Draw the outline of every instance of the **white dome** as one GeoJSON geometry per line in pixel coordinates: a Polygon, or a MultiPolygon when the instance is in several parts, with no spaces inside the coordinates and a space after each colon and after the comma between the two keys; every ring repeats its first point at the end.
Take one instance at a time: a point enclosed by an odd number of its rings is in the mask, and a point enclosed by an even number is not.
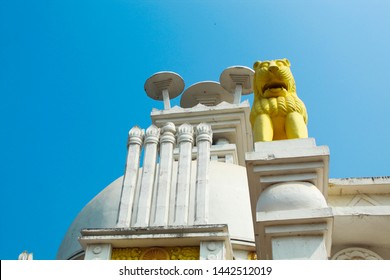
{"type": "MultiPolygon", "coordinates": [[[[209,224],[228,224],[230,238],[236,240],[254,241],[254,237],[248,185],[246,171],[245,167],[236,165],[212,161],[210,162],[209,177],[209,224]]],[[[121,192],[122,181],[123,177],[120,177],[109,185],[86,205],[78,215],[69,228],[61,244],[57,254],[57,259],[69,259],[74,257],[82,251],[82,247],[78,241],[81,229],[88,228],[115,228],[118,212],[118,208],[121,192]]],[[[192,174],[192,180],[195,181],[195,174],[192,174]]],[[[195,168],[195,161],[192,166],[195,168]]]]}
{"type": "Polygon", "coordinates": [[[258,212],[278,211],[285,210],[312,209],[327,207],[326,201],[324,197],[317,187],[310,183],[306,182],[289,182],[287,183],[279,183],[269,187],[262,192],[257,202],[257,206],[256,208],[258,212]]]}

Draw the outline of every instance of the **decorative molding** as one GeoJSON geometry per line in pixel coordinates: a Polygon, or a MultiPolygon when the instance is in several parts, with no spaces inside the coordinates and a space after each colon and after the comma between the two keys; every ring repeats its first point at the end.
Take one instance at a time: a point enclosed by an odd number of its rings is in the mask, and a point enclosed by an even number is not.
{"type": "Polygon", "coordinates": [[[87,260],[109,260],[112,252],[112,249],[111,244],[92,244],[87,246],[85,255],[84,259],[87,260]]]}
{"type": "Polygon", "coordinates": [[[200,252],[200,259],[203,260],[222,260],[227,259],[226,253],[226,249],[223,241],[203,241],[202,243],[201,241],[200,252]]]}
{"type": "Polygon", "coordinates": [[[112,253],[111,259],[114,260],[176,260],[199,260],[199,247],[149,247],[145,248],[137,247],[132,248],[113,248],[112,253]]]}
{"type": "Polygon", "coordinates": [[[170,258],[169,253],[163,248],[149,248],[142,253],[140,257],[140,260],[169,260],[170,258]]]}
{"type": "Polygon", "coordinates": [[[364,248],[356,247],[351,247],[342,250],[336,253],[331,259],[334,260],[383,260],[383,258],[374,252],[370,250],[364,248]]]}
{"type": "Polygon", "coordinates": [[[180,125],[178,129],[178,140],[177,138],[178,143],[186,142],[190,142],[193,143],[193,126],[187,123],[183,123],[185,124],[180,125]]]}
{"type": "Polygon", "coordinates": [[[199,248],[204,240],[214,240],[223,242],[227,259],[233,259],[233,252],[228,230],[227,224],[207,224],[209,225],[185,226],[169,226],[165,227],[161,226],[155,227],[133,228],[135,227],[117,228],[82,229],[79,241],[83,249],[87,252],[89,247],[98,244],[107,244],[112,246],[112,259],[120,259],[117,254],[121,255],[123,260],[125,256],[138,259],[143,250],[154,247],[167,249],[172,259],[194,259],[199,259],[199,248]],[[197,252],[198,256],[195,258],[194,255],[197,252]],[[180,245],[177,243],[180,238],[180,245]],[[137,249],[142,251],[137,253],[137,249]],[[131,254],[127,250],[131,250],[131,254]]]}
{"type": "Polygon", "coordinates": [[[160,129],[154,125],[152,123],[152,125],[148,127],[145,133],[145,144],[154,143],[152,144],[157,144],[159,140],[160,133],[160,129]]]}
{"type": "Polygon", "coordinates": [[[359,206],[359,204],[361,201],[365,201],[373,206],[380,206],[381,204],[375,200],[373,199],[369,196],[365,194],[359,194],[355,196],[354,197],[348,204],[348,206],[359,206]]]}
{"type": "Polygon", "coordinates": [[[144,130],[137,126],[135,126],[129,131],[128,136],[128,145],[135,144],[142,145],[143,140],[145,132],[144,130]]]}
{"type": "Polygon", "coordinates": [[[173,248],[169,248],[168,250],[170,254],[170,259],[173,260],[199,260],[200,256],[199,258],[200,251],[199,247],[171,247],[173,248]]]}
{"type": "Polygon", "coordinates": [[[207,141],[211,143],[212,143],[212,136],[213,136],[211,127],[209,124],[205,123],[200,123],[196,128],[196,141],[197,143],[201,141],[207,141]]]}
{"type": "Polygon", "coordinates": [[[114,248],[112,249],[112,253],[111,260],[139,260],[142,253],[142,248],[134,247],[136,248],[114,248]]]}
{"type": "Polygon", "coordinates": [[[175,125],[171,122],[167,122],[161,129],[161,138],[160,140],[161,144],[164,143],[170,143],[174,144],[176,142],[175,137],[176,129],[175,125]]]}

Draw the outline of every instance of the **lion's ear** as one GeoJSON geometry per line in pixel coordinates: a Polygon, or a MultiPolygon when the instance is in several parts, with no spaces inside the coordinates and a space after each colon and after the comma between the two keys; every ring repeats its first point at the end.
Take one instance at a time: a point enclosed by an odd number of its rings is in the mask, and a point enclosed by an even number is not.
{"type": "Polygon", "coordinates": [[[288,67],[292,66],[291,65],[289,60],[285,58],[283,59],[288,67]]]}
{"type": "Polygon", "coordinates": [[[256,61],[253,66],[253,68],[255,71],[260,63],[261,65],[261,61],[256,61]]]}

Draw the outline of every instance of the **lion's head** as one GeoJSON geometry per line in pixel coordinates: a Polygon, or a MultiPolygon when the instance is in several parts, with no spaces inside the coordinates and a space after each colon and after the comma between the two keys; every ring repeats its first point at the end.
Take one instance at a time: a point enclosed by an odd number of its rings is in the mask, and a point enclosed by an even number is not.
{"type": "Polygon", "coordinates": [[[266,98],[284,96],[284,97],[290,94],[295,94],[296,90],[295,81],[290,69],[290,62],[286,59],[277,59],[279,60],[259,61],[255,62],[253,67],[255,71],[254,80],[254,85],[253,87],[255,95],[260,98],[266,98]]]}
{"type": "Polygon", "coordinates": [[[253,129],[254,141],[267,141],[300,138],[308,138],[307,125],[307,113],[304,103],[297,97],[296,90],[295,81],[290,69],[290,62],[286,59],[279,59],[277,60],[259,61],[255,62],[253,67],[255,71],[253,83],[254,99],[250,115],[250,121],[253,129]]]}

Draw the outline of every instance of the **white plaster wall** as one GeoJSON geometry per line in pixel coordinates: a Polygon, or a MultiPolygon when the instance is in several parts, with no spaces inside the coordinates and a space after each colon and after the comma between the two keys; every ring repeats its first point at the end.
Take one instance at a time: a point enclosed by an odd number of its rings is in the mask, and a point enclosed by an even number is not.
{"type": "Polygon", "coordinates": [[[326,252],[325,243],[322,236],[310,236],[309,238],[306,236],[290,236],[288,237],[278,237],[272,238],[272,250],[273,260],[305,260],[309,259],[318,260],[326,260],[326,252]]]}
{"type": "Polygon", "coordinates": [[[210,218],[209,223],[225,223],[229,225],[229,231],[231,238],[244,239],[254,241],[254,237],[251,211],[248,185],[247,181],[246,168],[236,165],[216,162],[212,162],[210,166],[210,182],[209,186],[210,190],[210,218]]]}

